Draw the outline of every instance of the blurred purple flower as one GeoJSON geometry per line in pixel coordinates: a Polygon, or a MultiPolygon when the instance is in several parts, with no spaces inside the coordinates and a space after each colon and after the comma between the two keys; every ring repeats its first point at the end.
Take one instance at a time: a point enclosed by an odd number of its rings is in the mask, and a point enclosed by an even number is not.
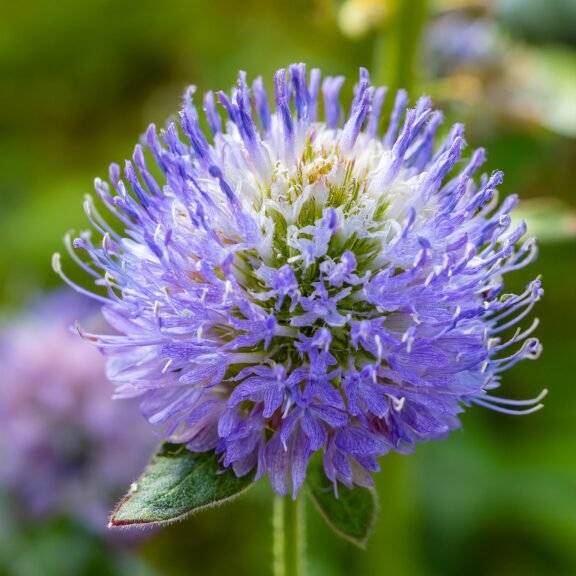
{"type": "Polygon", "coordinates": [[[73,294],[57,294],[42,300],[1,328],[0,341],[0,487],[16,497],[19,506],[26,514],[36,517],[63,515],[74,517],[97,529],[104,527],[109,510],[128,484],[138,476],[157,442],[135,404],[115,402],[111,399],[111,386],[105,376],[105,361],[99,351],[86,345],[69,327],[77,320],[97,325],[95,306],[89,307],[73,294]]]}
{"type": "MultiPolygon", "coordinates": [[[[504,412],[526,413],[540,408],[539,399],[515,402],[488,394],[500,385],[501,373],[523,358],[537,358],[541,346],[531,335],[536,326],[505,336],[528,314],[543,292],[537,279],[519,296],[502,294],[504,274],[528,264],[537,254],[533,237],[522,242],[526,226],[512,227],[510,213],[518,200],[511,195],[498,208],[496,189],[503,180],[500,171],[472,180],[485,159],[483,150],[475,150],[468,160],[461,160],[464,142],[462,125],[455,125],[441,144],[434,143],[442,117],[424,97],[408,110],[406,92],[398,92],[385,135],[380,135],[380,115],[387,89],[371,87],[367,71],[362,69],[349,114],[345,116],[338,98],[344,78],[321,78],[317,69],[308,76],[303,64],[275,74],[276,113],[271,113],[261,78],[250,89],[242,72],[233,93],[216,95],[227,116],[225,124],[210,92],[203,98],[211,141],[201,131],[191,88],[186,95],[178,129],[174,123],[159,134],[151,125],[145,143],[161,174],[157,180],[148,169],[144,148],[139,145],[123,171],[113,164],[109,174],[115,193],[99,179],[95,187],[102,204],[124,225],[123,234],[108,226],[91,201],[86,204],[88,216],[103,239],[93,242],[87,232],[68,246],[73,257],[95,280],[97,291],[91,295],[103,304],[104,317],[120,335],[83,334],[109,355],[108,375],[117,385],[117,397],[140,397],[143,414],[173,442],[185,443],[192,452],[215,449],[238,476],[256,469],[256,478],[266,473],[277,493],[299,492],[311,454],[323,450],[325,473],[336,484],[370,486],[378,458],[390,450],[410,452],[418,442],[442,438],[458,426],[463,407],[476,403],[504,412]],[[323,95],[324,121],[319,120],[319,94],[323,95]],[[85,251],[89,261],[82,261],[75,250],[85,251]]],[[[91,294],[65,277],[56,256],[55,270],[78,291],[91,294]]]]}
{"type": "Polygon", "coordinates": [[[439,16],[430,22],[426,30],[424,41],[424,52],[427,69],[440,76],[452,74],[463,69],[484,69],[499,65],[505,51],[504,43],[496,23],[488,17],[474,17],[458,12],[449,12],[439,16]]]}

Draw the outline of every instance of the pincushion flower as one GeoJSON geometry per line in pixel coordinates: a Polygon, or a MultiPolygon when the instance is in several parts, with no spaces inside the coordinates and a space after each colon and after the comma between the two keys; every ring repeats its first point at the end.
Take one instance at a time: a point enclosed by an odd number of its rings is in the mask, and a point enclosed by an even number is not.
{"type": "MultiPolygon", "coordinates": [[[[108,184],[97,178],[95,188],[100,201],[120,223],[121,232],[106,223],[89,198],[85,207],[99,240],[85,232],[69,246],[73,256],[103,290],[92,293],[117,335],[84,334],[108,355],[108,374],[121,398],[140,397],[142,414],[170,440],[196,452],[215,450],[236,475],[268,476],[277,494],[298,494],[312,453],[322,452],[324,472],[334,484],[370,486],[380,457],[391,450],[410,453],[418,442],[443,438],[460,425],[459,414],[473,403],[503,412],[524,413],[541,408],[540,399],[514,401],[494,396],[503,372],[519,361],[538,357],[541,345],[531,335],[537,323],[510,333],[529,313],[543,292],[538,278],[519,295],[502,294],[504,274],[529,264],[536,254],[534,238],[525,239],[525,224],[512,227],[510,214],[517,202],[516,195],[497,203],[501,172],[474,177],[484,161],[484,150],[475,150],[464,160],[463,126],[455,125],[443,141],[435,141],[442,117],[425,96],[409,109],[405,91],[397,92],[389,121],[381,132],[381,113],[387,89],[371,86],[367,71],[362,68],[349,113],[345,115],[338,98],[345,79],[326,77],[298,63],[275,73],[273,113],[261,77],[249,88],[244,72],[231,94],[208,92],[202,101],[211,136],[203,134],[192,88],[187,91],[178,123],[158,132],[153,125],[122,170],[113,163],[108,184]]],[[[56,256],[55,269],[65,277],[56,256]]]]}

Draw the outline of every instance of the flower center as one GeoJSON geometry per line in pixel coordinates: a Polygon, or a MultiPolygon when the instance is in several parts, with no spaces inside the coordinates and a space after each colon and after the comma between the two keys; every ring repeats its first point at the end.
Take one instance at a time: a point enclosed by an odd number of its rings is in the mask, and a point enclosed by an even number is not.
{"type": "MultiPolygon", "coordinates": [[[[292,366],[310,363],[309,355],[330,354],[342,368],[362,369],[367,364],[381,361],[381,343],[379,338],[374,339],[366,320],[385,317],[385,311],[367,303],[364,291],[366,281],[388,265],[381,246],[398,234],[400,225],[388,215],[388,209],[394,202],[395,191],[384,182],[378,194],[375,188],[391,165],[390,154],[377,139],[359,139],[352,154],[344,155],[335,139],[335,131],[317,125],[308,133],[300,160],[289,167],[277,160],[268,187],[263,189],[260,201],[251,204],[255,217],[271,235],[272,249],[269,259],[251,249],[237,251],[232,268],[236,279],[267,321],[262,328],[267,331],[266,344],[269,360],[292,366]],[[367,350],[358,345],[370,340],[377,343],[367,350]]],[[[234,330],[226,330],[229,339],[247,337],[252,327],[245,312],[238,308],[232,314],[239,321],[234,330]]],[[[399,178],[394,184],[395,189],[409,185],[399,178]]],[[[249,351],[248,346],[240,351],[249,351]]]]}

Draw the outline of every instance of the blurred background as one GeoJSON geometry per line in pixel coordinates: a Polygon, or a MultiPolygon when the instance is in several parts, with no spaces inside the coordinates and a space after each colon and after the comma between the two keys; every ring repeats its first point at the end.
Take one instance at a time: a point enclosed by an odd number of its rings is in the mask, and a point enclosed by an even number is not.
{"type": "Polygon", "coordinates": [[[63,232],[87,226],[81,204],[95,176],[106,176],[108,163],[130,157],[134,145],[150,121],[162,125],[177,111],[184,87],[193,82],[199,90],[231,88],[240,68],[269,80],[276,69],[299,60],[355,81],[359,65],[368,67],[375,81],[408,88],[413,99],[425,91],[446,112],[447,122],[465,121],[469,145],[488,148],[487,170],[502,169],[507,177],[501,193],[518,193],[523,200],[522,215],[540,238],[539,262],[509,279],[510,291],[519,291],[536,273],[542,273],[547,297],[537,307],[544,353],[539,362],[518,364],[504,379],[507,397],[534,397],[545,387],[550,390],[544,411],[522,419],[475,409],[463,416],[464,427],[442,443],[421,445],[414,455],[385,457],[379,477],[380,518],[365,553],[334,536],[309,506],[310,575],[481,576],[576,575],[576,231],[576,2],[572,0],[291,0],[176,0],[125,2],[114,0],[33,0],[0,4],[0,576],[120,576],[269,575],[271,563],[271,493],[265,482],[234,503],[161,530],[134,533],[106,531],[106,514],[140,471],[157,442],[131,403],[112,403],[99,354],[69,333],[67,327],[77,319],[89,326],[101,322],[90,304],[63,291],[50,265],[51,254],[62,249],[63,232]]]}

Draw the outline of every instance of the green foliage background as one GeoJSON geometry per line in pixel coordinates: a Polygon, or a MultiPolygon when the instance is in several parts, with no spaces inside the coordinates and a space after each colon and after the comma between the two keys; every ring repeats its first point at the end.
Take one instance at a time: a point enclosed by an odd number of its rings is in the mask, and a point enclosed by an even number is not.
{"type": "MultiPolygon", "coordinates": [[[[355,79],[359,65],[373,66],[374,32],[352,41],[340,32],[331,0],[278,2],[266,0],[176,0],[124,2],[113,0],[0,2],[0,301],[5,312],[18,310],[32,294],[59,284],[49,265],[51,253],[60,249],[64,231],[85,226],[81,203],[95,176],[105,176],[108,162],[130,157],[134,143],[150,121],[161,124],[176,111],[185,85],[195,83],[201,92],[209,88],[226,89],[233,84],[238,69],[270,79],[274,70],[297,60],[355,79]]],[[[538,263],[513,277],[509,289],[517,290],[540,271],[547,295],[538,308],[544,353],[539,362],[519,364],[504,379],[506,397],[532,397],[545,387],[551,391],[543,411],[531,417],[513,418],[475,408],[463,417],[464,427],[444,442],[421,446],[411,457],[385,457],[378,481],[380,516],[366,553],[335,537],[310,508],[309,545],[311,576],[365,575],[426,576],[559,576],[576,574],[576,328],[576,248],[573,238],[563,242],[543,243],[538,263]]],[[[143,559],[145,565],[102,560],[110,550],[94,543],[74,574],[247,575],[269,574],[271,562],[271,493],[264,485],[229,506],[209,511],[158,532],[130,553],[143,559]]],[[[488,148],[488,169],[499,167],[506,175],[503,193],[516,192],[524,198],[551,197],[575,207],[576,141],[532,122],[498,114],[497,102],[486,100],[473,107],[448,102],[448,120],[467,119],[469,143],[488,148]]],[[[63,562],[80,554],[77,531],[60,522],[14,535],[4,514],[0,516],[0,575],[65,574],[63,562]]],[[[576,14],[568,0],[501,2],[495,18],[515,41],[525,36],[534,51],[546,51],[562,42],[563,59],[568,55],[567,73],[576,74],[576,14]],[[544,3],[549,7],[545,18],[539,18],[544,3]]],[[[419,81],[434,93],[436,81],[422,68],[419,81]]]]}

